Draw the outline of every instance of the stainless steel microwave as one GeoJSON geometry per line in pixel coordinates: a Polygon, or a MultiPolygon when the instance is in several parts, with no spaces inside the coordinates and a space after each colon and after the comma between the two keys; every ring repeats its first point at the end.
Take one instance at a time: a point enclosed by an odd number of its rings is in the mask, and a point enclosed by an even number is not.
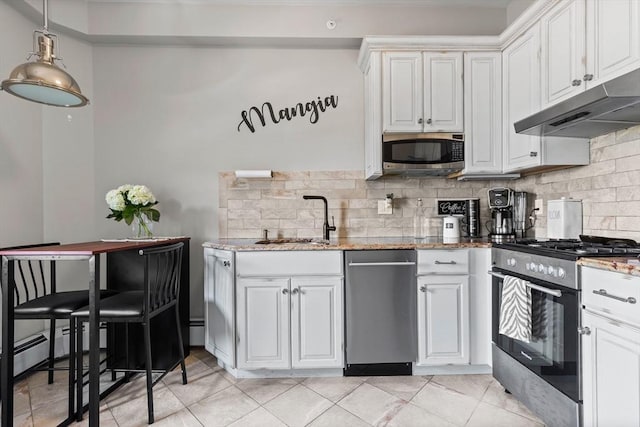
{"type": "Polygon", "coordinates": [[[415,133],[411,134],[384,134],[382,140],[383,174],[421,175],[431,175],[442,176],[457,172],[464,168],[464,133],[415,133]]]}

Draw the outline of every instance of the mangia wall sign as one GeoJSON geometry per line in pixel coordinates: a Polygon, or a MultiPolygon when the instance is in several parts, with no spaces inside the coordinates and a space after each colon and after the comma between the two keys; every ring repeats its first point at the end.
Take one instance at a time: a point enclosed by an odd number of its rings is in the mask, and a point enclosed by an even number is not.
{"type": "Polygon", "coordinates": [[[311,124],[317,123],[321,113],[323,113],[328,109],[335,109],[338,105],[338,95],[331,95],[323,98],[319,96],[315,99],[305,103],[299,102],[295,106],[278,109],[273,106],[270,102],[264,102],[261,107],[254,106],[241,112],[241,121],[238,125],[237,129],[239,133],[244,125],[251,133],[254,133],[257,125],[266,126],[268,122],[273,124],[277,124],[284,120],[290,121],[297,117],[302,118],[306,116],[311,124]]]}

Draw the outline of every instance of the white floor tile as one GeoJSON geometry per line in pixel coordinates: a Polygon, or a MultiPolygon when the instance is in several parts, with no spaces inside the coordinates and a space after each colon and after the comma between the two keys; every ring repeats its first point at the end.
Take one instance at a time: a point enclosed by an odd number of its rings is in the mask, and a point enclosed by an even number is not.
{"type": "Polygon", "coordinates": [[[427,411],[444,419],[456,425],[463,426],[468,420],[478,404],[478,400],[471,397],[446,388],[434,382],[435,379],[425,385],[421,391],[413,398],[411,402],[421,407],[427,411]]]}
{"type": "Polygon", "coordinates": [[[374,425],[385,419],[392,419],[395,414],[406,404],[406,401],[396,397],[374,386],[367,383],[363,383],[350,394],[340,401],[338,405],[362,419],[370,424],[374,425]]]}
{"type": "Polygon", "coordinates": [[[342,408],[340,406],[334,405],[314,420],[308,427],[367,427],[371,425],[370,424],[342,408]]]}
{"type": "Polygon", "coordinates": [[[262,407],[260,407],[255,410],[229,425],[229,427],[286,427],[286,425],[281,421],[262,407]]]}
{"type": "Polygon", "coordinates": [[[264,408],[284,422],[287,426],[298,427],[305,426],[330,407],[333,406],[331,402],[303,385],[299,384],[265,404],[264,408]]]}
{"type": "Polygon", "coordinates": [[[383,376],[379,377],[371,377],[367,382],[395,396],[408,401],[414,397],[431,378],[430,376],[383,376]]]}
{"type": "Polygon", "coordinates": [[[492,375],[442,375],[440,376],[434,377],[433,381],[450,389],[477,399],[481,399],[490,384],[494,381],[492,375]]]}
{"type": "Polygon", "coordinates": [[[304,385],[333,402],[337,402],[353,391],[365,381],[366,377],[315,377],[313,378],[308,378],[302,382],[304,385]]]}
{"type": "Polygon", "coordinates": [[[300,382],[296,379],[288,378],[268,378],[264,379],[242,379],[237,382],[236,386],[260,404],[264,404],[295,386],[300,382]]]}
{"type": "Polygon", "coordinates": [[[542,427],[542,424],[536,422],[528,418],[520,416],[511,412],[494,407],[486,403],[481,402],[466,425],[466,427],[542,427]]]}
{"type": "Polygon", "coordinates": [[[409,403],[402,408],[385,426],[390,427],[455,427],[455,425],[413,404],[409,403]]]}
{"type": "Polygon", "coordinates": [[[483,397],[482,401],[517,414],[521,415],[541,423],[542,421],[532,413],[529,409],[510,394],[505,392],[504,388],[496,381],[493,381],[488,388],[483,397]]]}
{"type": "Polygon", "coordinates": [[[189,409],[202,425],[209,427],[223,427],[243,417],[260,406],[256,402],[240,390],[234,386],[230,386],[208,398],[200,401],[190,406],[189,409]]]}

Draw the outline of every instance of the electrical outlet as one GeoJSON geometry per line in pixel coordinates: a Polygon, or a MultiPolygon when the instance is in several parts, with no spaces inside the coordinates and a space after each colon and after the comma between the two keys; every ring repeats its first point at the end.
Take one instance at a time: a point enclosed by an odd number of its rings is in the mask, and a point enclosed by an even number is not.
{"type": "Polygon", "coordinates": [[[392,206],[388,206],[385,200],[379,200],[378,203],[378,214],[383,215],[391,215],[393,212],[393,208],[392,206]]]}
{"type": "Polygon", "coordinates": [[[543,199],[536,199],[535,202],[535,208],[539,210],[536,211],[536,215],[539,216],[543,216],[544,214],[544,208],[543,199]]]}

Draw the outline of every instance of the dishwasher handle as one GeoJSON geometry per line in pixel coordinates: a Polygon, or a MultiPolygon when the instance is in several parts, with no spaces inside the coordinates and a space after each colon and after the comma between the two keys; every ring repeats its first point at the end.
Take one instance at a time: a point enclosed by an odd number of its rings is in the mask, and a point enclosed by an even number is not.
{"type": "Polygon", "coordinates": [[[402,261],[398,262],[349,262],[349,267],[372,266],[407,266],[416,265],[416,262],[410,261],[402,261]]]}

